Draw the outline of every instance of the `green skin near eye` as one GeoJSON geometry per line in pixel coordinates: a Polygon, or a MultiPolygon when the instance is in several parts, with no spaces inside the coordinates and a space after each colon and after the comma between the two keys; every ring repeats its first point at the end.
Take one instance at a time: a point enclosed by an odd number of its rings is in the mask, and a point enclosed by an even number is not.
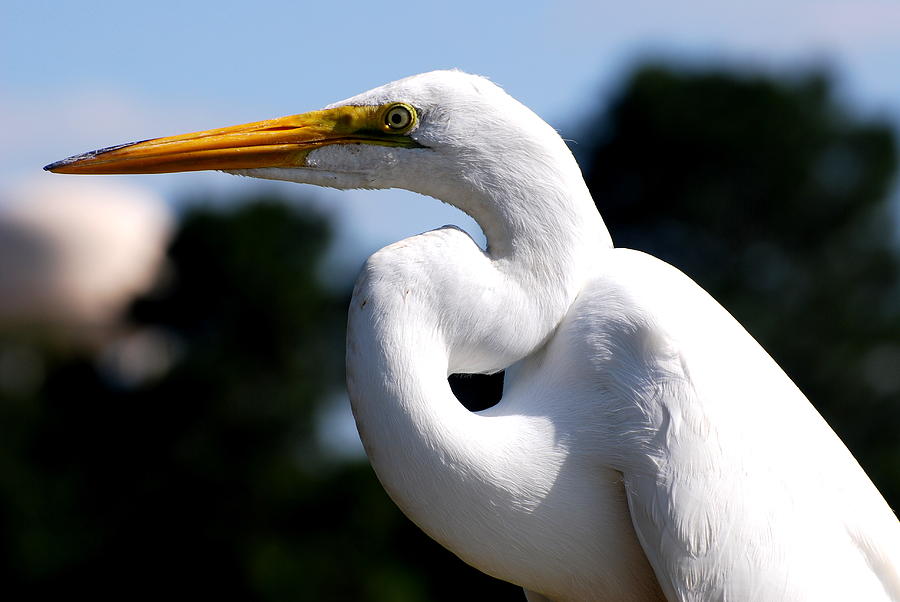
{"type": "MultiPolygon", "coordinates": [[[[416,111],[407,104],[390,104],[386,109],[382,109],[381,120],[376,129],[365,125],[367,118],[363,117],[355,123],[362,121],[361,127],[352,128],[352,136],[362,142],[378,145],[397,146],[408,148],[424,148],[421,144],[403,134],[412,130],[418,123],[416,111]]],[[[371,107],[353,107],[361,112],[371,107]]]]}

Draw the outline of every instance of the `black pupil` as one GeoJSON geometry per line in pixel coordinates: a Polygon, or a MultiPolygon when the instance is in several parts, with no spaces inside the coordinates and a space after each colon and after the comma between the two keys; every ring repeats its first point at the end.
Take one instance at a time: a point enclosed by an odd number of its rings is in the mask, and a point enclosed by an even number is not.
{"type": "Polygon", "coordinates": [[[392,114],[390,118],[392,123],[396,125],[402,124],[403,120],[403,116],[400,111],[397,111],[393,113],[392,114]]]}

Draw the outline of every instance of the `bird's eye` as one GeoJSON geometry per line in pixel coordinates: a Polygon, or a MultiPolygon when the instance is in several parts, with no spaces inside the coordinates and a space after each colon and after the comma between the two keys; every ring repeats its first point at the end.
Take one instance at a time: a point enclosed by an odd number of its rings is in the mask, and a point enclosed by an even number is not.
{"type": "Polygon", "coordinates": [[[407,129],[414,123],[414,109],[408,105],[398,104],[390,107],[384,114],[384,122],[386,127],[391,131],[402,131],[407,129]]]}

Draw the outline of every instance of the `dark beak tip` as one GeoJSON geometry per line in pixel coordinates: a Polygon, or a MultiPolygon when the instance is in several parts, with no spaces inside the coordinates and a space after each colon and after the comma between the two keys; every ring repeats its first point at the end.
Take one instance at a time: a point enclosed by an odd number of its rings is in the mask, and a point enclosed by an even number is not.
{"type": "Polygon", "coordinates": [[[66,158],[56,162],[44,166],[42,170],[53,172],[59,169],[72,164],[93,159],[100,155],[145,142],[149,140],[141,140],[141,141],[125,143],[96,150],[66,158]]]}

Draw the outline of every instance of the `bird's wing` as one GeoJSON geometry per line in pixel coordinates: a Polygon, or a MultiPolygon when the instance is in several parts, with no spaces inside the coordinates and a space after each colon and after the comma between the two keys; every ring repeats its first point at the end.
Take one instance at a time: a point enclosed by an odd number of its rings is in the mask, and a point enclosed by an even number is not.
{"type": "Polygon", "coordinates": [[[619,422],[609,451],[621,469],[636,533],[668,597],[674,600],[887,600],[899,598],[900,524],[848,450],[774,361],[723,308],[678,270],[639,252],[618,253],[619,264],[601,278],[592,315],[594,337],[597,385],[608,404],[615,399],[609,420],[619,422]]]}

